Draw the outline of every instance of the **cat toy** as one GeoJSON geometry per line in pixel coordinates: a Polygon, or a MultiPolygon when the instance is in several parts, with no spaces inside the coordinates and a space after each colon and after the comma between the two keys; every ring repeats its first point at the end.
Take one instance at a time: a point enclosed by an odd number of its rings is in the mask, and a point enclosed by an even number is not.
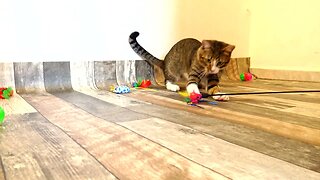
{"type": "Polygon", "coordinates": [[[2,125],[4,121],[5,116],[5,112],[3,108],[1,106],[0,108],[0,125],[2,125]]]}
{"type": "Polygon", "coordinates": [[[195,93],[194,91],[190,93],[189,97],[186,97],[184,101],[188,103],[187,104],[194,106],[196,106],[200,108],[204,108],[202,107],[198,105],[197,105],[201,99],[202,97],[202,95],[198,93],[195,93]]]}
{"type": "Polygon", "coordinates": [[[138,82],[136,82],[132,83],[132,87],[136,88],[140,87],[141,88],[147,88],[151,85],[151,81],[149,80],[138,80],[138,82]]]}
{"type": "Polygon", "coordinates": [[[191,92],[189,96],[187,92],[179,92],[180,95],[186,98],[183,100],[189,104],[198,104],[202,97],[202,95],[194,92],[193,90],[192,94],[191,92]]]}
{"type": "Polygon", "coordinates": [[[198,93],[196,93],[193,91],[189,96],[187,92],[179,92],[180,95],[184,97],[184,103],[185,101],[188,105],[195,106],[200,108],[204,108],[200,106],[198,104],[202,102],[208,102],[208,104],[215,105],[217,105],[217,102],[204,100],[202,99],[202,95],[198,93]]]}
{"type": "Polygon", "coordinates": [[[0,90],[0,98],[3,99],[8,99],[12,96],[14,92],[12,88],[11,87],[5,88],[7,87],[1,87],[0,90]]]}
{"type": "Polygon", "coordinates": [[[131,91],[129,87],[127,86],[112,86],[114,85],[110,86],[110,91],[111,91],[117,94],[121,94],[130,93],[131,91]]]}
{"type": "Polygon", "coordinates": [[[248,81],[252,80],[253,76],[251,73],[244,73],[240,74],[240,80],[243,81],[248,81]]]}

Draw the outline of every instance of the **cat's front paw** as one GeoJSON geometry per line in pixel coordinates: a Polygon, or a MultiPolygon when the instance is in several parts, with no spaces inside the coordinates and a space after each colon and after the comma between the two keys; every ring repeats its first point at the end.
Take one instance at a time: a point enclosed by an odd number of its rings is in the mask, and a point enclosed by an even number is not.
{"type": "Polygon", "coordinates": [[[193,92],[197,94],[201,94],[199,90],[198,85],[194,83],[190,83],[192,84],[189,84],[186,88],[189,95],[193,92]]]}
{"type": "Polygon", "coordinates": [[[221,93],[219,92],[214,94],[217,96],[212,96],[213,99],[217,101],[229,101],[230,99],[228,95],[222,95],[225,93],[221,93]]]}
{"type": "Polygon", "coordinates": [[[166,89],[172,91],[174,91],[175,92],[180,90],[180,87],[178,85],[174,84],[169,81],[167,81],[166,85],[166,89]]]}

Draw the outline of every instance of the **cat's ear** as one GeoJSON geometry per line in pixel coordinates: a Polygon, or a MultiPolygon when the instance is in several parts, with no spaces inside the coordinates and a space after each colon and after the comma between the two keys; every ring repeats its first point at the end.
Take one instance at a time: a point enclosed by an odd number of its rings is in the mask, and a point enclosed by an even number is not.
{"type": "Polygon", "coordinates": [[[223,52],[224,51],[231,53],[235,48],[235,47],[236,46],[227,44],[227,46],[223,48],[223,52]]]}
{"type": "Polygon", "coordinates": [[[204,49],[208,49],[212,47],[212,45],[210,41],[208,40],[203,40],[202,42],[202,46],[204,49]]]}

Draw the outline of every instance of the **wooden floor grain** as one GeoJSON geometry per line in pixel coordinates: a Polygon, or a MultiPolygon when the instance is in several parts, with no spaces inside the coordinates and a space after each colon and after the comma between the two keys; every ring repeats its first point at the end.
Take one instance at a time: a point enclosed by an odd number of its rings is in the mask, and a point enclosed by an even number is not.
{"type": "MultiPolygon", "coordinates": [[[[213,107],[210,105],[201,105],[202,108],[194,108],[194,106],[186,106],[185,102],[166,97],[160,96],[161,95],[148,94],[141,92],[130,93],[128,96],[143,100],[151,103],[160,105],[176,109],[189,111],[200,115],[204,115],[215,118],[227,120],[228,121],[242,124],[256,128],[279,135],[286,137],[296,139],[308,143],[320,146],[320,129],[307,127],[305,126],[283,121],[283,118],[275,119],[270,118],[262,116],[231,110],[217,106],[213,107]]],[[[263,111],[259,113],[265,113],[263,111]]]]}
{"type": "Polygon", "coordinates": [[[0,158],[0,180],[5,180],[5,176],[3,164],[1,155],[0,158]]]}
{"type": "Polygon", "coordinates": [[[314,179],[318,177],[319,173],[316,173],[286,162],[256,152],[227,142],[217,138],[203,134],[199,131],[180,125],[156,118],[151,118],[142,120],[126,122],[121,122],[122,125],[146,137],[187,157],[205,166],[215,170],[234,179],[236,179],[240,177],[246,179],[284,179],[288,178],[293,179],[314,179]]]}
{"type": "MultiPolygon", "coordinates": [[[[183,102],[183,97],[176,93],[153,87],[154,88],[133,90],[130,94],[122,95],[100,90],[81,89],[77,92],[73,91],[65,92],[18,95],[8,100],[0,100],[0,105],[6,110],[7,114],[4,124],[0,128],[0,179],[136,179],[320,179],[320,148],[319,144],[320,120],[319,116],[320,94],[314,93],[233,96],[229,102],[220,102],[216,105],[200,104],[203,108],[190,106],[183,102]]],[[[320,89],[320,83],[257,80],[249,82],[222,82],[221,88],[226,92],[252,92],[289,90],[320,89]]]]}
{"type": "Polygon", "coordinates": [[[80,146],[71,139],[61,130],[50,123],[38,113],[28,113],[30,114],[18,115],[12,115],[7,117],[6,129],[0,134],[0,153],[7,179],[84,179],[88,178],[99,179],[115,179],[114,176],[80,146]]]}
{"type": "Polygon", "coordinates": [[[45,117],[52,123],[64,130],[67,134],[80,144],[106,167],[112,171],[115,176],[121,179],[213,179],[228,179],[228,177],[208,168],[193,162],[167,149],[120,126],[96,117],[56,97],[50,95],[33,97],[26,95],[23,97],[31,104],[45,117]]]}
{"type": "Polygon", "coordinates": [[[4,109],[6,116],[13,114],[17,114],[30,113],[36,112],[36,110],[29,104],[18,94],[14,94],[10,99],[0,99],[0,107],[2,107],[4,109]]]}

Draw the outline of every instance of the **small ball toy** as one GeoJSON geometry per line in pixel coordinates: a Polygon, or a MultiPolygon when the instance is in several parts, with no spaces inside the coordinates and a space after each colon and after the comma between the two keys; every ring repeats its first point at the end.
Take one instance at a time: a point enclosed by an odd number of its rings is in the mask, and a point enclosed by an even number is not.
{"type": "Polygon", "coordinates": [[[118,94],[122,94],[129,93],[130,92],[130,88],[127,86],[118,86],[114,88],[113,92],[118,94]]]}
{"type": "Polygon", "coordinates": [[[0,125],[2,125],[3,121],[4,123],[5,113],[2,107],[0,107],[0,125]]]}
{"type": "Polygon", "coordinates": [[[12,96],[14,92],[12,88],[10,87],[6,88],[8,87],[1,87],[0,90],[0,98],[3,99],[8,99],[12,96]]]}
{"type": "Polygon", "coordinates": [[[243,81],[248,81],[252,80],[252,74],[250,73],[244,73],[240,74],[240,80],[243,81]]]}

